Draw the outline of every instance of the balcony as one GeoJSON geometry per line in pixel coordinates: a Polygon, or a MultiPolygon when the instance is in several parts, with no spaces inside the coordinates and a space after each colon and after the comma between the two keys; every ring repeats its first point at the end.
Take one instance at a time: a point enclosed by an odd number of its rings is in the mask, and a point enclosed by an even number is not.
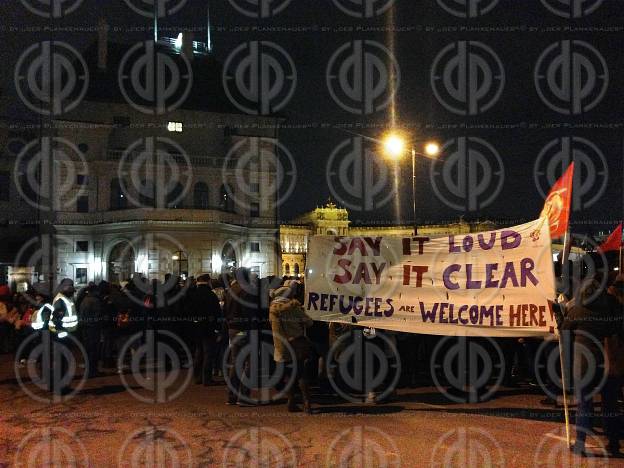
{"type": "Polygon", "coordinates": [[[252,218],[244,215],[217,210],[179,209],[160,209],[132,208],[121,210],[85,213],[67,212],[57,212],[54,224],[59,225],[96,225],[120,223],[154,224],[161,223],[170,224],[174,223],[187,224],[203,224],[220,223],[250,227],[269,228],[275,227],[275,218],[266,217],[252,218]]]}

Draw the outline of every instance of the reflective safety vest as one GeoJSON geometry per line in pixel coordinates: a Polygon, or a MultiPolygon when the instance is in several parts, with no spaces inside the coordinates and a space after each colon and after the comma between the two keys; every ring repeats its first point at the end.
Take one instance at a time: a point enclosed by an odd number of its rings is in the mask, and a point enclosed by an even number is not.
{"type": "Polygon", "coordinates": [[[54,333],[58,333],[52,319],[54,311],[54,305],[58,300],[62,300],[65,306],[66,311],[62,319],[62,325],[65,331],[71,332],[77,329],[78,323],[78,319],[74,302],[62,294],[60,292],[54,299],[53,304],[44,304],[34,315],[31,325],[33,329],[38,330],[43,329],[44,325],[43,315],[46,310],[50,318],[48,321],[48,329],[54,333]]]}

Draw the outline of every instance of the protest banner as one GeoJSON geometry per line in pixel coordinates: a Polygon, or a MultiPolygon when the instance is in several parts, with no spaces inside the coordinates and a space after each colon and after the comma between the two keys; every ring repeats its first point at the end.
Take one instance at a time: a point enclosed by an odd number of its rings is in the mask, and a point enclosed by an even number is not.
{"type": "Polygon", "coordinates": [[[440,335],[517,337],[522,336],[545,336],[554,332],[556,325],[550,302],[555,296],[554,272],[548,223],[538,220],[518,226],[494,231],[430,238],[422,236],[402,237],[345,237],[317,236],[310,239],[306,268],[306,311],[313,320],[349,323],[367,327],[416,333],[440,335]]]}

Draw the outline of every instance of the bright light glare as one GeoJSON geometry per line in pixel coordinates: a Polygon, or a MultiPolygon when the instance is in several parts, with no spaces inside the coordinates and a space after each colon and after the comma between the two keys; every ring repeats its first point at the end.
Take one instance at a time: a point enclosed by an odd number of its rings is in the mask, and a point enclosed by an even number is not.
{"type": "Polygon", "coordinates": [[[404,139],[397,135],[388,135],[384,140],[383,145],[384,151],[386,155],[394,159],[399,159],[404,155],[405,151],[406,144],[404,139]]]}
{"type": "Polygon", "coordinates": [[[425,153],[429,156],[433,156],[431,157],[438,156],[440,153],[440,147],[438,143],[432,142],[430,142],[425,145],[425,153]]]}
{"type": "Polygon", "coordinates": [[[179,33],[178,37],[175,40],[175,44],[174,44],[177,49],[181,49],[183,44],[183,33],[179,33]]]}

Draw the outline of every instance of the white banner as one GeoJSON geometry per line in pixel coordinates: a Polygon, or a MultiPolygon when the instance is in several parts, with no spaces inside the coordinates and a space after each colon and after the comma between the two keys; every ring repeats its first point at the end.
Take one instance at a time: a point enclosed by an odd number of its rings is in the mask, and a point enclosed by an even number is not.
{"type": "Polygon", "coordinates": [[[313,320],[349,323],[367,327],[426,334],[472,336],[544,336],[554,332],[556,326],[550,303],[555,297],[554,271],[548,222],[537,220],[523,225],[494,231],[429,238],[424,236],[402,237],[341,237],[319,236],[310,239],[306,268],[306,311],[313,320]]]}

